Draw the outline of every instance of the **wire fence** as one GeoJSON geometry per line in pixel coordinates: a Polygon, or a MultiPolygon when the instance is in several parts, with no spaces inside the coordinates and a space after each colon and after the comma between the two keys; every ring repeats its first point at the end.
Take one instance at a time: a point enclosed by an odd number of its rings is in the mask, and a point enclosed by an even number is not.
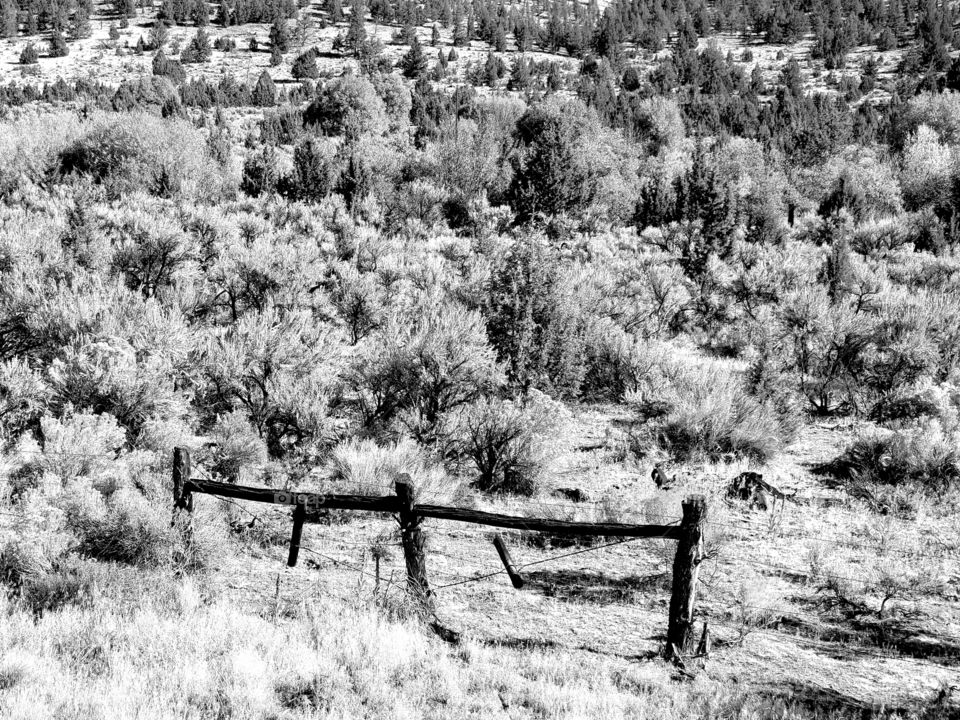
{"type": "MultiPolygon", "coordinates": [[[[299,543],[299,549],[311,556],[376,583],[383,582],[383,572],[372,572],[361,563],[336,556],[336,548],[348,547],[363,548],[362,559],[375,547],[401,547],[401,543],[390,536],[397,531],[392,527],[390,531],[375,533],[362,540],[344,538],[341,534],[312,530],[311,538],[324,544],[322,550],[313,543],[299,543]]],[[[791,611],[783,607],[772,607],[742,602],[729,598],[705,598],[705,603],[720,603],[719,617],[713,614],[703,616],[712,626],[734,631],[739,636],[758,634],[783,639],[797,636],[755,625],[774,621],[763,620],[738,623],[727,619],[750,612],[767,614],[773,618],[788,616],[791,611]]],[[[433,591],[440,592],[471,584],[486,582],[507,572],[491,553],[489,565],[474,554],[466,556],[441,547],[430,547],[430,553],[456,563],[458,568],[473,567],[474,571],[465,575],[435,566],[432,573],[446,580],[433,586],[433,591]]],[[[788,533],[775,528],[777,539],[809,541],[818,545],[846,547],[881,556],[892,555],[909,558],[956,559],[958,552],[933,553],[922,547],[905,549],[891,546],[887,542],[865,543],[829,535],[801,533],[791,528],[788,533]]],[[[615,509],[606,502],[580,502],[560,503],[539,500],[510,508],[524,513],[544,508],[561,511],[569,517],[575,517],[586,506],[622,521],[628,519],[674,523],[681,521],[678,516],[644,510],[630,511],[615,509]]],[[[795,576],[810,582],[842,581],[859,585],[865,589],[884,590],[885,582],[876,578],[824,571],[815,575],[806,569],[737,555],[738,563],[795,576]]],[[[834,652],[841,651],[872,658],[909,662],[927,668],[932,661],[875,651],[860,645],[853,646],[801,635],[804,643],[834,652]]],[[[599,552],[613,547],[635,542],[641,538],[622,538],[617,540],[555,553],[516,565],[517,572],[575,557],[599,552]]],[[[18,454],[55,458],[117,460],[118,453],[84,453],[47,450],[16,450],[18,454]]],[[[772,525],[754,522],[747,518],[733,518],[732,521],[705,521],[706,526],[741,531],[768,530],[772,525]]],[[[265,514],[252,511],[245,502],[218,496],[217,501],[239,509],[264,525],[269,524],[265,514]]],[[[955,649],[960,643],[960,637],[924,629],[918,634],[939,640],[955,649]]],[[[267,506],[269,517],[277,521],[289,522],[291,509],[267,506]]],[[[206,479],[215,479],[200,463],[193,466],[206,479]]],[[[0,515],[7,517],[24,517],[25,513],[0,511],[0,515]]],[[[250,590],[276,602],[279,591],[273,596],[251,588],[250,590]]],[[[366,492],[385,488],[368,485],[357,489],[366,492]]],[[[632,608],[638,612],[647,612],[640,608],[632,608]]]]}

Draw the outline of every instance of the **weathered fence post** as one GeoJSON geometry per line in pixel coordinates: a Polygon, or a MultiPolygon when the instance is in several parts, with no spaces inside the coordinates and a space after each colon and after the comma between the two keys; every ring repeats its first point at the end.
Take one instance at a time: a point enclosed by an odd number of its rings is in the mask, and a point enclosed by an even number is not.
{"type": "Polygon", "coordinates": [[[288,567],[295,567],[297,563],[302,535],[302,531],[306,516],[306,507],[305,503],[297,502],[294,510],[293,519],[293,526],[290,543],[288,558],[288,567]]]}
{"type": "Polygon", "coordinates": [[[192,492],[185,488],[186,484],[190,479],[191,473],[191,460],[189,450],[182,447],[175,447],[173,453],[173,461],[172,476],[173,484],[174,518],[175,523],[181,509],[191,514],[193,510],[193,497],[192,492]]]}
{"type": "Polygon", "coordinates": [[[421,528],[421,518],[416,514],[414,489],[409,474],[402,474],[397,476],[395,483],[396,494],[399,500],[399,518],[401,530],[401,537],[405,558],[408,580],[408,590],[424,611],[432,612],[432,601],[427,576],[423,534],[421,528]]]}
{"type": "Polygon", "coordinates": [[[673,566],[672,592],[669,609],[669,620],[665,656],[670,660],[691,652],[693,640],[693,627],[699,567],[702,557],[703,530],[707,512],[706,500],[702,495],[692,495],[682,502],[683,515],[680,527],[680,534],[673,566]]]}
{"type": "Polygon", "coordinates": [[[515,589],[521,589],[524,585],[524,581],[514,565],[500,533],[495,533],[493,541],[495,546],[507,573],[515,589]]]}
{"type": "Polygon", "coordinates": [[[180,563],[189,563],[193,538],[193,493],[186,487],[191,477],[191,460],[189,451],[182,447],[175,447],[173,453],[173,462],[172,473],[174,506],[171,525],[182,541],[182,545],[179,549],[175,549],[173,555],[175,562],[180,563]]]}

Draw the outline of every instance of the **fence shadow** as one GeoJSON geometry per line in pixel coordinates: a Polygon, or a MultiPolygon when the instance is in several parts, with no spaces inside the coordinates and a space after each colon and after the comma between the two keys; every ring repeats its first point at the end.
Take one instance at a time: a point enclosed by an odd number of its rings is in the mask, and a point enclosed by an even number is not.
{"type": "Polygon", "coordinates": [[[643,576],[637,575],[613,577],[601,572],[578,570],[543,570],[531,572],[524,572],[525,588],[537,591],[546,596],[569,602],[586,603],[602,605],[629,602],[635,599],[637,595],[669,590],[670,575],[666,572],[643,576]]]}

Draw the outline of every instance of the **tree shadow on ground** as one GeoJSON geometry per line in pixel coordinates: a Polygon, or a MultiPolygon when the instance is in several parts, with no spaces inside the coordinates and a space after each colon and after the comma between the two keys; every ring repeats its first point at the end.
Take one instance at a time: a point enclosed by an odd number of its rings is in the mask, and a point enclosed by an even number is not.
{"type": "Polygon", "coordinates": [[[802,681],[789,681],[784,684],[759,693],[773,700],[781,700],[786,706],[800,707],[818,717],[864,720],[891,720],[903,718],[914,718],[918,720],[960,720],[960,707],[955,688],[945,688],[931,696],[927,701],[915,704],[911,707],[895,707],[860,699],[833,689],[802,681]]]}

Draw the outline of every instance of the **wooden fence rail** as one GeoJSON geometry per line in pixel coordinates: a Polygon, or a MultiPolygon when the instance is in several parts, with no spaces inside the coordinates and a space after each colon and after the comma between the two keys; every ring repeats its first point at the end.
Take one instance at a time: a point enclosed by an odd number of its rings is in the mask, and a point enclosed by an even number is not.
{"type": "MultiPolygon", "coordinates": [[[[673,579],[665,653],[668,658],[680,658],[693,650],[696,595],[699,565],[702,559],[703,528],[706,521],[706,504],[703,496],[691,496],[682,503],[683,515],[680,525],[601,523],[579,522],[508,515],[461,508],[415,503],[415,486],[408,475],[400,475],[395,481],[395,495],[371,496],[343,494],[300,493],[192,478],[189,451],[179,447],[174,450],[173,475],[173,493],[175,521],[178,513],[192,514],[194,493],[248,501],[291,506],[294,510],[288,565],[293,566],[297,564],[304,523],[319,521],[311,509],[334,509],[395,514],[399,523],[407,573],[407,585],[412,597],[428,612],[433,611],[433,595],[429,586],[422,522],[428,518],[478,524],[493,527],[566,536],[622,537],[675,540],[678,544],[673,566],[673,579]]],[[[513,585],[518,589],[523,588],[523,580],[513,564],[501,537],[496,535],[495,544],[513,585]]]]}

